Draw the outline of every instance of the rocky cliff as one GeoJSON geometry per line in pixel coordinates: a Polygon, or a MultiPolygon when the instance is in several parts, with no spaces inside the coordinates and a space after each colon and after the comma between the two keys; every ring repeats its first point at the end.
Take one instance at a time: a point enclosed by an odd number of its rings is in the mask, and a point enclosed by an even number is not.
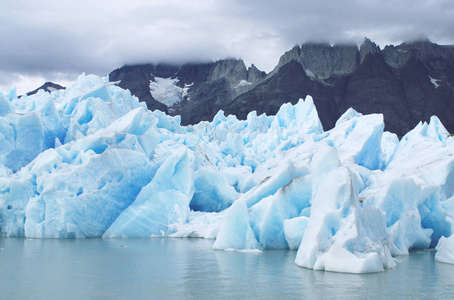
{"type": "Polygon", "coordinates": [[[58,90],[64,89],[66,88],[58,84],[56,84],[52,82],[45,82],[43,85],[32,91],[27,93],[28,96],[36,94],[39,90],[43,90],[47,92],[52,92],[58,90]]]}

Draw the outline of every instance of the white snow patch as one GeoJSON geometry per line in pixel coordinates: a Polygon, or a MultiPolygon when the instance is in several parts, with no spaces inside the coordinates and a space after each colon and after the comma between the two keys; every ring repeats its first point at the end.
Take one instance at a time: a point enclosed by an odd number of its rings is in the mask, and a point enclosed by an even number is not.
{"type": "Polygon", "coordinates": [[[119,83],[122,81],[120,80],[116,81],[109,82],[109,84],[110,86],[119,85],[119,83]]]}
{"type": "Polygon", "coordinates": [[[243,79],[243,80],[240,81],[236,87],[235,85],[235,88],[239,88],[244,86],[248,86],[252,85],[252,83],[247,81],[243,79]]]}
{"type": "Polygon", "coordinates": [[[230,248],[228,248],[223,251],[232,252],[249,253],[256,254],[260,254],[264,251],[257,249],[241,249],[241,250],[230,248]]]}
{"type": "Polygon", "coordinates": [[[170,107],[177,103],[181,102],[186,95],[191,85],[187,85],[183,88],[176,86],[180,79],[176,78],[172,79],[173,78],[165,78],[155,77],[155,81],[150,81],[150,86],[149,84],[151,94],[155,100],[162,103],[167,106],[170,107]]]}
{"type": "Polygon", "coordinates": [[[189,237],[196,238],[215,239],[224,219],[225,213],[207,213],[194,211],[190,211],[188,218],[186,223],[177,223],[169,225],[169,230],[174,233],[170,234],[169,233],[169,237],[182,238],[189,237]]]}
{"type": "Polygon", "coordinates": [[[305,72],[307,76],[313,79],[317,79],[317,77],[310,69],[306,69],[305,72]]]}
{"type": "Polygon", "coordinates": [[[188,93],[189,89],[193,86],[194,83],[190,83],[192,84],[185,84],[184,88],[183,89],[182,95],[182,99],[186,97],[187,97],[187,100],[190,101],[190,98],[188,93]]]}
{"type": "Polygon", "coordinates": [[[440,85],[441,80],[439,79],[431,78],[433,77],[429,76],[431,82],[437,90],[440,85]]]}

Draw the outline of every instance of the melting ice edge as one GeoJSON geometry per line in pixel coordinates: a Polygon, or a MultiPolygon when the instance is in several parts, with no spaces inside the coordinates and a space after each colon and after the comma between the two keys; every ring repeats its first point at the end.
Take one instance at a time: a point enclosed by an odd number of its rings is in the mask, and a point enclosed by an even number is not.
{"type": "Polygon", "coordinates": [[[394,256],[408,254],[410,249],[436,247],[436,261],[454,263],[454,168],[454,140],[435,115],[428,123],[420,123],[399,141],[395,134],[384,132],[383,116],[379,114],[363,115],[350,108],[339,120],[332,130],[324,132],[311,96],[293,105],[283,104],[276,116],[258,115],[252,111],[245,121],[219,111],[212,122],[204,122],[191,126],[181,126],[179,117],[170,117],[159,111],[151,112],[128,91],[109,85],[107,78],[82,75],[69,89],[18,98],[13,90],[0,96],[0,230],[2,235],[39,238],[142,237],[160,236],[214,238],[213,248],[242,250],[265,249],[298,249],[295,261],[297,265],[317,270],[357,273],[377,272],[396,265],[394,256]]]}

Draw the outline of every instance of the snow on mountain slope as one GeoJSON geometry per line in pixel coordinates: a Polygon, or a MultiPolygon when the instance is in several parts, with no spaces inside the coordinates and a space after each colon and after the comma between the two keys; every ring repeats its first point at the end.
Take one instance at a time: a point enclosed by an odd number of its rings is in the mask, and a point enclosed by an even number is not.
{"type": "Polygon", "coordinates": [[[150,81],[150,90],[151,94],[156,101],[160,102],[168,107],[170,107],[177,103],[181,102],[188,94],[188,89],[192,86],[187,84],[182,88],[176,85],[179,81],[178,78],[166,78],[154,77],[155,81],[150,81]]]}

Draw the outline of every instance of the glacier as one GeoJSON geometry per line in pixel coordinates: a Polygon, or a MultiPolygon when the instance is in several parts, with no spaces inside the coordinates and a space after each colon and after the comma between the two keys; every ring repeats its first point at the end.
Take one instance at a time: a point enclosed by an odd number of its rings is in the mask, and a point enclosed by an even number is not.
{"type": "Polygon", "coordinates": [[[244,121],[220,111],[211,122],[205,121],[195,125],[182,126],[179,117],[171,117],[160,111],[150,111],[129,92],[109,83],[107,78],[83,74],[69,88],[49,93],[40,90],[36,95],[17,97],[14,89],[6,93],[0,93],[0,235],[36,238],[67,238],[190,237],[213,239],[213,250],[258,251],[268,249],[295,249],[295,265],[316,270],[355,273],[379,272],[396,266],[396,256],[407,255],[414,248],[436,248],[436,261],[454,263],[454,139],[435,116],[427,123],[420,123],[399,140],[395,134],[385,131],[382,114],[363,115],[350,108],[341,116],[332,130],[324,131],[311,96],[293,105],[285,103],[274,117],[251,112],[244,121]]]}

